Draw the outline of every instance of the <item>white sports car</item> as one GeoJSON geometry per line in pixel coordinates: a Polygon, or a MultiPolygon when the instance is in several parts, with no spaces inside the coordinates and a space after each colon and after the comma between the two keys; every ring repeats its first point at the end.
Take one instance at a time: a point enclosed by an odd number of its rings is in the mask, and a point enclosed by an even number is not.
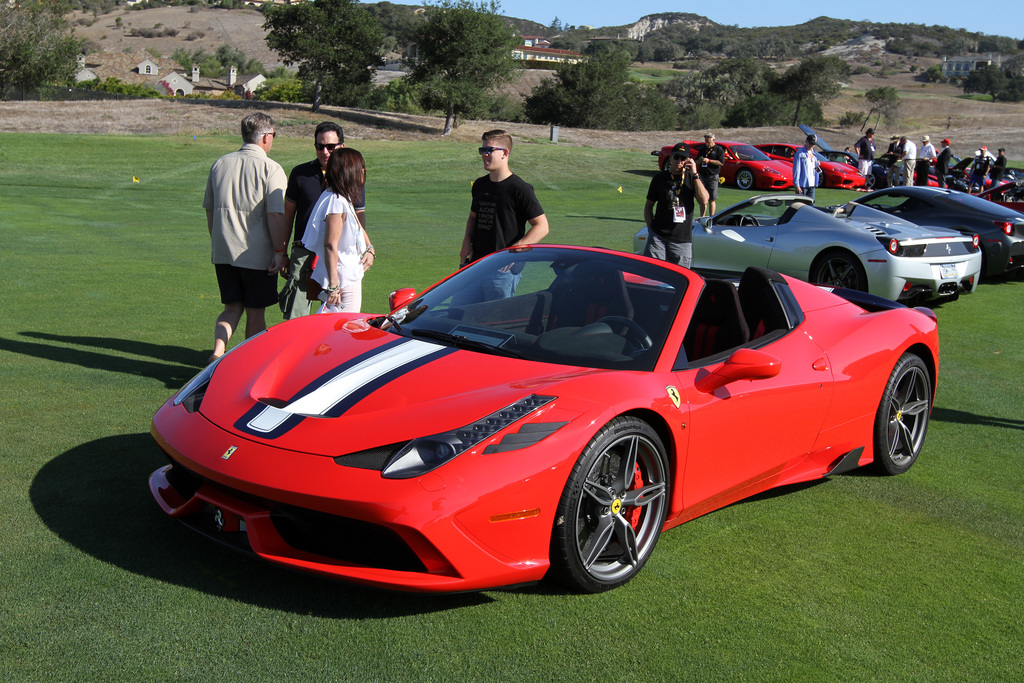
{"type": "MultiPolygon", "coordinates": [[[[966,236],[954,230],[920,226],[863,205],[851,203],[834,207],[816,207],[806,196],[791,194],[755,196],[709,217],[696,220],[693,229],[693,269],[708,277],[739,277],[748,266],[768,268],[809,282],[839,286],[868,292],[902,303],[915,304],[938,298],[954,301],[960,294],[973,292],[977,287],[982,260],[978,236],[966,236]]],[[[643,253],[647,237],[646,226],[634,236],[634,253],[643,253]]]]}

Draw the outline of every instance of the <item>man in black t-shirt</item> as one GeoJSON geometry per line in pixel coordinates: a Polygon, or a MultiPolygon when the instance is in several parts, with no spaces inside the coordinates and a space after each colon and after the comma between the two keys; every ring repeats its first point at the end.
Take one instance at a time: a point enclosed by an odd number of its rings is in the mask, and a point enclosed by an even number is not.
{"type": "Polygon", "coordinates": [[[694,160],[690,158],[688,145],[678,142],[673,148],[665,170],[655,175],[650,184],[644,208],[644,220],[649,232],[644,255],[688,267],[692,264],[692,233],[694,200],[703,205],[708,203],[708,191],[697,177],[697,167],[694,160]]]}
{"type": "Polygon", "coordinates": [[[718,196],[719,180],[725,157],[725,148],[716,144],[714,135],[709,132],[704,135],[705,143],[697,148],[696,164],[699,177],[708,194],[708,201],[701,204],[701,215],[713,216],[716,211],[716,201],[718,196]]]}
{"type": "MultiPolygon", "coordinates": [[[[460,265],[464,265],[504,248],[539,243],[549,231],[547,218],[530,185],[509,170],[509,158],[513,144],[511,136],[502,129],[484,132],[479,150],[487,174],[473,182],[471,208],[460,253],[460,265]]],[[[520,274],[510,271],[503,274],[500,282],[494,282],[495,291],[479,293],[477,300],[491,300],[495,298],[513,296],[520,274]]]]}

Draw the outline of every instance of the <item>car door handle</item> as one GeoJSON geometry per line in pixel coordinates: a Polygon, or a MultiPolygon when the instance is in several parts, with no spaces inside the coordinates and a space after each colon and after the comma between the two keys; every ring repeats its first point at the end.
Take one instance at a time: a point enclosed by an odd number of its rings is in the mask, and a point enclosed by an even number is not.
{"type": "Polygon", "coordinates": [[[827,359],[823,357],[816,359],[812,364],[812,368],[817,371],[828,371],[829,367],[827,359]]]}
{"type": "Polygon", "coordinates": [[[768,237],[764,239],[767,242],[772,242],[774,241],[774,237],[768,237]]]}

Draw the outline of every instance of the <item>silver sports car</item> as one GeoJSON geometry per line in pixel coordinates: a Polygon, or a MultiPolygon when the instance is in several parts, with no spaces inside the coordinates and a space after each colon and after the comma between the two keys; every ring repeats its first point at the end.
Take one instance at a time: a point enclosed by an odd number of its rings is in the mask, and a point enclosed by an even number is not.
{"type": "MultiPolygon", "coordinates": [[[[749,266],[764,267],[811,282],[865,291],[911,305],[937,298],[951,300],[976,289],[983,260],[977,236],[967,236],[953,230],[920,226],[863,205],[853,203],[825,208],[814,206],[806,196],[792,194],[754,196],[711,217],[695,220],[693,231],[693,269],[706,276],[737,277],[749,266]]],[[[646,226],[634,236],[634,252],[642,254],[647,238],[646,226]]]]}

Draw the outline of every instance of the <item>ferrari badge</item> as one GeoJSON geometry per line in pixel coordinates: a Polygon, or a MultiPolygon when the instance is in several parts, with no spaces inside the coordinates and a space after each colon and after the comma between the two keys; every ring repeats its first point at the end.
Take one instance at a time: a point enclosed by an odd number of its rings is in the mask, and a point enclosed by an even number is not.
{"type": "Polygon", "coordinates": [[[677,388],[674,386],[667,386],[666,389],[668,395],[677,409],[681,406],[681,398],[677,388]]]}
{"type": "Polygon", "coordinates": [[[221,457],[224,460],[228,460],[233,454],[237,450],[237,446],[230,446],[224,453],[221,457]]]}

